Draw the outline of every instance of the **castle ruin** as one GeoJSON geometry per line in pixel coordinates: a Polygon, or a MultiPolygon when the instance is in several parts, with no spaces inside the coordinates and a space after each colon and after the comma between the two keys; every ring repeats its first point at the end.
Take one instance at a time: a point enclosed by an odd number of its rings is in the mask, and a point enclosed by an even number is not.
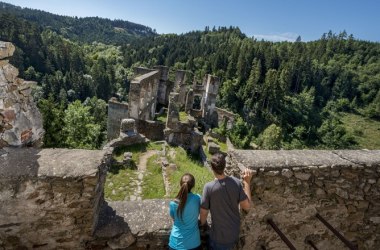
{"type": "Polygon", "coordinates": [[[169,80],[169,71],[168,67],[162,66],[156,66],[152,69],[143,68],[139,67],[134,69],[135,76],[131,82],[128,96],[129,100],[128,104],[124,103],[120,103],[113,99],[109,100],[108,113],[108,139],[111,140],[119,136],[120,121],[125,118],[130,118],[135,119],[138,133],[142,134],[152,140],[161,140],[165,139],[169,144],[175,145],[179,145],[193,152],[197,152],[202,144],[203,132],[212,127],[216,127],[225,119],[234,122],[234,114],[216,107],[216,99],[220,84],[219,78],[211,75],[206,75],[202,83],[198,83],[190,72],[182,70],[176,71],[174,83],[169,80]],[[157,116],[166,113],[166,123],[155,120],[157,116]],[[180,111],[186,114],[186,119],[181,120],[180,111]]]}
{"type": "MultiPolygon", "coordinates": [[[[40,140],[42,132],[40,115],[30,111],[36,109],[29,96],[29,88],[25,81],[17,78],[17,73],[7,61],[15,49],[9,44],[0,42],[0,122],[1,126],[0,137],[5,147],[0,144],[0,249],[166,249],[172,223],[168,213],[168,200],[162,199],[135,201],[105,202],[104,197],[104,184],[111,161],[111,150],[48,149],[9,147],[33,144],[40,140]]],[[[226,173],[240,178],[241,169],[247,167],[255,172],[251,185],[253,206],[249,213],[241,215],[242,223],[238,249],[289,249],[284,242],[269,225],[268,221],[273,221],[297,249],[347,249],[345,244],[321,222],[320,218],[324,218],[356,249],[380,249],[380,150],[272,150],[232,150],[228,152],[226,173]]],[[[212,119],[216,111],[219,116],[218,121],[223,120],[222,115],[229,116],[212,106],[212,95],[209,103],[205,97],[200,107],[188,101],[179,103],[179,99],[191,100],[194,93],[206,93],[197,91],[195,87],[185,93],[172,91],[170,84],[156,88],[147,83],[150,89],[157,89],[157,102],[151,102],[152,94],[144,93],[141,98],[148,100],[146,106],[139,106],[143,112],[136,114],[145,119],[152,114],[152,105],[168,105],[172,112],[172,119],[165,124],[162,135],[181,142],[182,125],[178,125],[178,111],[183,105],[203,119],[212,119]],[[204,104],[208,105],[204,113],[204,104]]],[[[116,125],[110,130],[128,140],[144,140],[144,136],[138,135],[136,123],[153,124],[152,120],[125,119],[129,106],[112,101],[110,124],[116,125]]],[[[151,84],[165,84],[165,74],[159,69],[157,73],[148,72],[151,84]]],[[[215,93],[213,88],[208,93],[215,93]]]]}

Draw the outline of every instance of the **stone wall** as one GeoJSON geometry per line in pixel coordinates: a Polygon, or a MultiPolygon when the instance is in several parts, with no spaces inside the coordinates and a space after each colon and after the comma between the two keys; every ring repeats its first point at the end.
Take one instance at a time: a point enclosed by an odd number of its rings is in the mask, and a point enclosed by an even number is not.
{"type": "Polygon", "coordinates": [[[8,58],[13,55],[15,48],[11,43],[0,41],[0,148],[7,146],[21,146],[33,144],[38,144],[41,142],[44,131],[42,127],[42,119],[39,111],[33,101],[31,94],[31,89],[35,82],[25,81],[17,77],[19,73],[17,68],[9,64],[8,58]]]}
{"type": "Polygon", "coordinates": [[[158,90],[159,85],[160,73],[158,70],[156,70],[134,78],[131,82],[129,94],[129,117],[138,120],[153,120],[155,115],[158,90]]]}
{"type": "Polygon", "coordinates": [[[42,149],[26,148],[20,149],[4,148],[0,155],[0,249],[29,249],[42,247],[44,249],[84,249],[86,242],[91,240],[94,230],[97,225],[101,205],[103,201],[103,187],[105,179],[107,166],[109,160],[103,151],[56,149],[42,149]]]}
{"type": "Polygon", "coordinates": [[[252,183],[253,208],[243,219],[241,231],[241,249],[262,249],[262,245],[267,249],[288,249],[272,228],[267,224],[267,219],[271,218],[289,239],[297,249],[312,249],[306,242],[310,239],[318,249],[346,249],[342,242],[314,216],[318,213],[343,235],[349,240],[358,245],[359,249],[380,249],[380,151],[369,151],[365,150],[357,151],[310,151],[304,150],[282,151],[252,151],[236,150],[229,153],[229,161],[228,173],[239,177],[240,170],[245,167],[253,169],[255,173],[252,183]]]}
{"type": "Polygon", "coordinates": [[[126,118],[128,118],[128,104],[126,103],[121,103],[119,102],[115,99],[110,99],[108,103],[108,110],[107,131],[107,139],[110,140],[114,139],[119,137],[121,121],[126,118]]]}
{"type": "Polygon", "coordinates": [[[218,93],[220,82],[219,78],[215,76],[210,75],[206,75],[204,81],[205,88],[205,92],[203,105],[203,116],[205,120],[205,122],[213,127],[217,127],[218,125],[218,118],[217,114],[215,110],[216,106],[216,98],[218,93]]]}
{"type": "Polygon", "coordinates": [[[138,133],[143,134],[147,139],[155,141],[160,140],[164,140],[164,135],[165,123],[157,121],[152,121],[136,120],[136,125],[138,133]]]}
{"type": "Polygon", "coordinates": [[[236,120],[237,115],[233,113],[223,109],[216,107],[215,110],[217,112],[218,116],[218,125],[221,126],[226,120],[227,124],[227,129],[231,129],[234,123],[235,123],[235,118],[236,120]]]}
{"type": "Polygon", "coordinates": [[[168,101],[169,93],[171,92],[174,85],[174,84],[170,82],[168,78],[169,68],[165,66],[154,66],[155,71],[156,70],[159,70],[160,74],[160,79],[158,91],[157,96],[157,103],[163,105],[167,106],[168,105],[168,101]]]}
{"type": "MultiPolygon", "coordinates": [[[[105,151],[54,149],[38,149],[30,148],[16,149],[4,148],[0,152],[0,249],[27,249],[31,248],[58,249],[166,249],[172,221],[168,215],[168,200],[148,200],[133,202],[103,202],[103,188],[106,170],[109,163],[109,153],[105,151]]],[[[342,242],[329,231],[315,216],[317,212],[349,240],[358,245],[359,249],[380,249],[380,151],[317,151],[303,150],[281,151],[251,151],[235,150],[229,152],[227,173],[239,177],[240,170],[246,167],[253,169],[255,174],[252,182],[253,206],[249,213],[242,215],[241,237],[238,249],[289,249],[267,223],[267,219],[271,218],[290,240],[297,249],[313,249],[305,242],[309,240],[319,249],[346,249],[342,242]]]]}
{"type": "Polygon", "coordinates": [[[179,94],[178,98],[178,102],[180,106],[181,109],[185,106],[186,102],[186,96],[190,85],[188,81],[191,80],[192,76],[192,75],[190,72],[182,70],[178,70],[176,71],[175,80],[175,87],[174,91],[178,93],[179,94]]]}

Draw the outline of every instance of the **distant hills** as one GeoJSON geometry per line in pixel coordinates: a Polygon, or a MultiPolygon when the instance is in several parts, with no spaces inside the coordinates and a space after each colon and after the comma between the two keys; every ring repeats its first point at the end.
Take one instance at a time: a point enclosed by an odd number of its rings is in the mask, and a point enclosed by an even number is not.
{"type": "Polygon", "coordinates": [[[8,17],[17,17],[26,20],[35,24],[43,29],[49,29],[71,40],[86,43],[90,43],[96,41],[111,44],[120,44],[131,41],[137,38],[142,37],[156,36],[158,34],[151,28],[143,25],[121,20],[111,20],[106,18],[92,17],[87,17],[83,18],[64,16],[49,13],[44,11],[21,7],[6,3],[0,1],[0,21],[2,21],[8,17]]]}

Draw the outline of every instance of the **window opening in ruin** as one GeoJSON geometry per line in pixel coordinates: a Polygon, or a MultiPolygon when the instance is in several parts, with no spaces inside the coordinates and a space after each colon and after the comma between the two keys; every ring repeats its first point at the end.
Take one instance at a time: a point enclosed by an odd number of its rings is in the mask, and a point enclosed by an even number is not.
{"type": "Polygon", "coordinates": [[[194,97],[193,106],[192,104],[192,109],[197,110],[201,110],[201,108],[202,96],[198,95],[195,95],[194,97]]]}

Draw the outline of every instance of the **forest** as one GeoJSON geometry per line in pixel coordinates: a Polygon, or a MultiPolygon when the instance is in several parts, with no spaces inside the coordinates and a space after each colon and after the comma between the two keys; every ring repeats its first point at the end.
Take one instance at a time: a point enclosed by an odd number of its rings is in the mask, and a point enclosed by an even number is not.
{"type": "Polygon", "coordinates": [[[213,130],[219,133],[227,135],[238,148],[273,149],[344,149],[360,147],[357,138],[362,132],[360,128],[347,127],[344,122],[349,114],[370,121],[379,127],[380,115],[380,43],[360,40],[344,31],[337,33],[329,31],[315,41],[303,42],[300,36],[295,42],[270,42],[246,36],[238,27],[207,27],[202,31],[194,31],[184,34],[158,34],[151,28],[123,21],[94,18],[63,17],[36,10],[24,9],[6,4],[7,8],[0,9],[0,40],[15,43],[16,51],[11,63],[20,69],[20,77],[39,83],[33,94],[43,116],[45,132],[44,147],[100,148],[105,140],[107,109],[106,103],[110,97],[116,97],[120,100],[128,101],[128,89],[134,66],[169,65],[173,70],[180,69],[192,71],[197,79],[201,80],[204,74],[216,75],[223,79],[216,105],[239,115],[235,126],[228,131],[224,125],[213,130]],[[106,32],[113,24],[112,35],[106,32]]]}

